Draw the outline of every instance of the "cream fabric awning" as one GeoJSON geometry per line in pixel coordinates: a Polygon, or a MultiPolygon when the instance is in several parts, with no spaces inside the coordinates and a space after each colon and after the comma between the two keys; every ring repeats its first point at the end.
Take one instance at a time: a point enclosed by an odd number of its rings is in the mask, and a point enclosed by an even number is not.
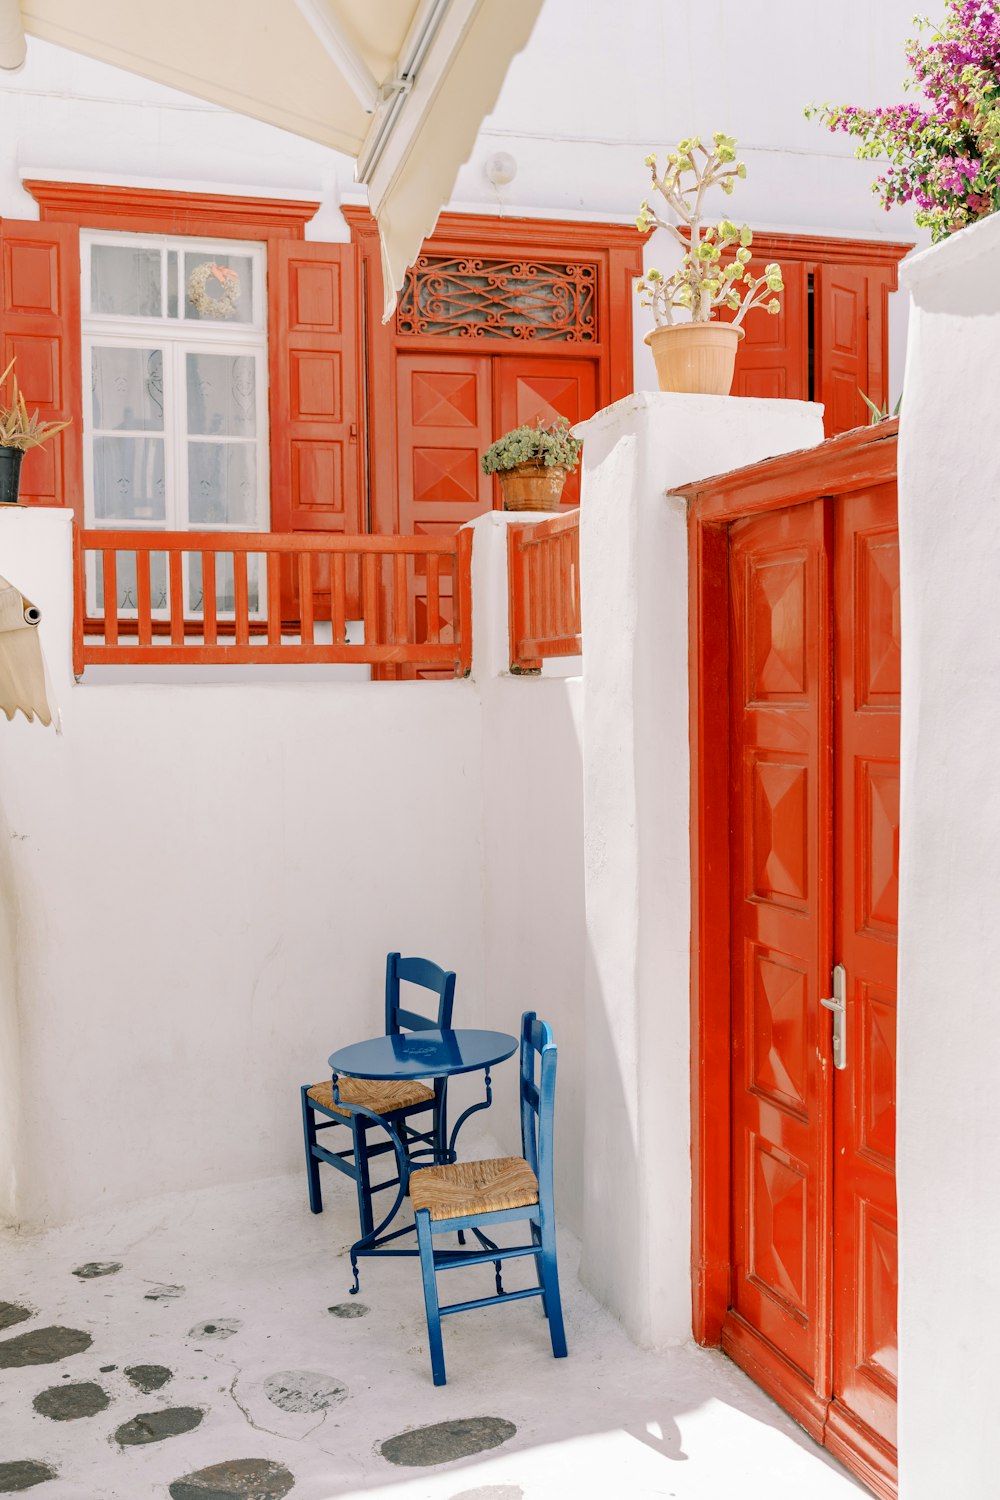
{"type": "Polygon", "coordinates": [[[358,180],[369,187],[370,205],[380,225],[388,317],[408,265],[415,259],[472,148],[482,120],[493,108],[512,59],[528,40],[543,0],[84,0],[19,0],[0,2],[0,67],[18,67],[23,60],[23,31],[329,146],[356,158],[358,180]]]}

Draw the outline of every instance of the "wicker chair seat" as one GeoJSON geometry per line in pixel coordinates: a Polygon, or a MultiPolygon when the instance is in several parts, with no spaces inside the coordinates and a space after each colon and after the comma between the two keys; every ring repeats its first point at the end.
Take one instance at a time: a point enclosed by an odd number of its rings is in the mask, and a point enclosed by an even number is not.
{"type": "Polygon", "coordinates": [[[538,1182],[527,1161],[519,1157],[460,1163],[419,1169],[410,1179],[410,1198],[414,1212],[427,1208],[431,1220],[443,1220],[538,1204],[538,1182]]]}
{"type": "MultiPolygon", "coordinates": [[[[341,1077],[337,1086],[341,1103],[357,1105],[382,1115],[420,1105],[431,1105],[435,1098],[433,1089],[415,1081],[376,1080],[341,1077]]],[[[349,1118],[351,1113],[334,1102],[332,1080],[327,1079],[310,1087],[306,1093],[322,1107],[349,1118]]]]}

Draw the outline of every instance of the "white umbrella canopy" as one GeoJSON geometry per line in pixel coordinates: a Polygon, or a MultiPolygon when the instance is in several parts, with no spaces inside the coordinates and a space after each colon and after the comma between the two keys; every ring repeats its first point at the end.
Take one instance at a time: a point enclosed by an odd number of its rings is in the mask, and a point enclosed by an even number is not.
{"type": "Polygon", "coordinates": [[[319,142],[356,158],[358,180],[368,186],[370,204],[381,229],[387,317],[393,308],[397,289],[451,192],[458,170],[470,154],[482,119],[492,110],[512,59],[528,40],[543,0],[85,0],[0,0],[0,67],[18,67],[23,62],[25,32],[319,142]]]}

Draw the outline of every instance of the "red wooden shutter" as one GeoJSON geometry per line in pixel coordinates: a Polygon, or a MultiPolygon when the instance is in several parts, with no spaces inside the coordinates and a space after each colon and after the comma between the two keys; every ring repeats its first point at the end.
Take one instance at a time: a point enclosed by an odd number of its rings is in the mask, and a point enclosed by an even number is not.
{"type": "MultiPolygon", "coordinates": [[[[22,469],[21,498],[28,503],[73,506],[83,522],[81,335],[79,230],[75,225],[3,219],[0,223],[0,373],[16,355],[16,375],[29,409],[47,421],[71,420],[73,424],[45,445],[27,452],[22,469]]],[[[2,395],[9,397],[9,384],[2,395]]]]}
{"type": "Polygon", "coordinates": [[[329,531],[356,535],[365,530],[361,488],[360,344],[358,334],[358,296],[357,251],[353,245],[272,240],[269,249],[271,496],[271,527],[273,531],[329,531]]]}
{"type": "Polygon", "coordinates": [[[885,391],[869,389],[868,332],[868,276],[865,267],[831,264],[817,266],[815,278],[815,398],[825,404],[825,429],[827,438],[868,423],[869,416],[861,392],[881,406],[885,391]]]}

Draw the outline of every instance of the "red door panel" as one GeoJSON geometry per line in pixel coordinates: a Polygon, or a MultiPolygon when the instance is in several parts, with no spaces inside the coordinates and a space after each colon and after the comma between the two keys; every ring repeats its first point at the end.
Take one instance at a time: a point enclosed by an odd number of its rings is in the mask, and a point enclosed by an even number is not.
{"type": "MultiPolygon", "coordinates": [[[[809,400],[808,345],[808,265],[793,261],[782,267],[785,289],[780,298],[781,310],[776,316],[761,311],[751,312],[743,323],[744,337],[738,348],[732,394],[739,396],[809,400]]],[[[730,322],[733,315],[720,308],[720,317],[730,322]]]]}
{"type": "Polygon", "coordinates": [[[868,330],[868,277],[864,268],[834,264],[817,266],[815,276],[815,319],[816,331],[815,376],[816,399],[825,405],[824,421],[826,436],[831,437],[867,423],[869,414],[862,397],[862,392],[878,403],[883,399],[881,391],[869,391],[868,330]]]}
{"type": "Polygon", "coordinates": [[[397,356],[399,487],[400,534],[451,534],[477,515],[493,507],[493,484],[480,468],[480,458],[492,440],[492,388],[490,358],[430,354],[397,356]]]}
{"type": "MultiPolygon", "coordinates": [[[[73,225],[3,219],[0,223],[0,373],[16,355],[15,372],[27,405],[45,421],[71,420],[72,425],[47,443],[26,453],[22,469],[20,498],[27,503],[74,506],[83,522],[81,341],[79,230],[73,225]]],[[[9,399],[10,386],[4,388],[3,399],[9,399]]]]}
{"type": "MultiPolygon", "coordinates": [[[[497,436],[519,425],[534,426],[539,420],[548,425],[562,417],[574,424],[593,415],[598,407],[596,363],[582,359],[565,359],[500,357],[495,360],[494,375],[498,393],[497,436]]],[[[578,471],[567,479],[562,498],[562,506],[570,509],[580,504],[580,480],[578,471]]]]}
{"type": "Polygon", "coordinates": [[[850,1447],[881,1448],[889,1466],[894,1466],[897,1363],[896,1335],[897,1251],[895,1176],[896,938],[898,868],[900,657],[899,562],[895,485],[885,485],[866,493],[842,497],[836,507],[835,538],[836,702],[835,951],[847,974],[847,1067],[835,1074],[834,1135],[834,1183],[833,1404],[829,1420],[832,1434],[850,1447]]]}
{"type": "Polygon", "coordinates": [[[829,1107],[817,1003],[829,958],[828,738],[829,732],[828,564],[825,502],[818,501],[773,515],[736,523],[730,532],[732,756],[732,1048],[733,1192],[731,1334],[758,1340],[760,1358],[784,1357],[815,1391],[822,1391],[826,1380],[826,1299],[829,1107]]]}

